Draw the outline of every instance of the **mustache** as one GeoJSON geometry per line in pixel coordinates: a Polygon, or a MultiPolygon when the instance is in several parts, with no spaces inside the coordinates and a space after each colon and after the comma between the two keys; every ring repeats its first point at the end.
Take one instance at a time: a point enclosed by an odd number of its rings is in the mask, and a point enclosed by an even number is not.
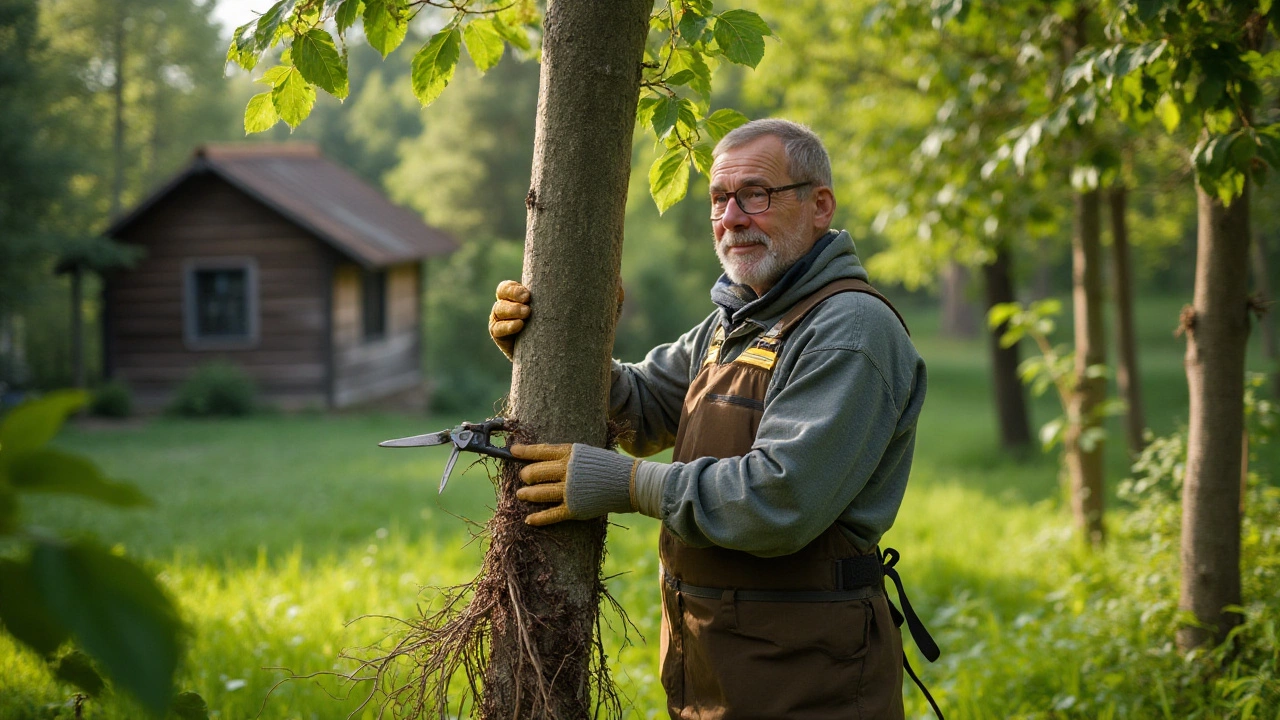
{"type": "Polygon", "coordinates": [[[755,245],[762,245],[768,248],[772,247],[772,239],[764,233],[758,230],[749,230],[741,232],[731,231],[726,231],[719,243],[720,247],[724,248],[741,247],[755,245]]]}

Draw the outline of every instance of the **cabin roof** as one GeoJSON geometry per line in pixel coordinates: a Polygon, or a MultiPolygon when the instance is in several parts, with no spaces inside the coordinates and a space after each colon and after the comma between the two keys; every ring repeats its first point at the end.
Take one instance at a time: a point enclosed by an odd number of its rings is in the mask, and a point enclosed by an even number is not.
{"type": "Polygon", "coordinates": [[[114,237],[145,215],[150,209],[190,177],[210,172],[299,225],[353,260],[367,267],[382,267],[453,252],[458,243],[445,232],[426,225],[416,213],[390,202],[383,194],[350,171],[324,158],[314,143],[297,142],[279,144],[259,143],[213,144],[198,147],[190,164],[108,228],[106,234],[114,237]]]}

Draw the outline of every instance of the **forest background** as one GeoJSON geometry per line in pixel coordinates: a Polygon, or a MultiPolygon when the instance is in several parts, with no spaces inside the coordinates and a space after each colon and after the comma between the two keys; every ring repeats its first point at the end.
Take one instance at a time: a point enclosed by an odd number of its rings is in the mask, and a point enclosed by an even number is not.
{"type": "MultiPolygon", "coordinates": [[[[1125,491],[1114,481],[1108,491],[1128,500],[1114,524],[1137,523],[1109,557],[1083,556],[1059,530],[1055,462],[1034,457],[1034,449],[1004,450],[989,424],[980,443],[950,427],[973,413],[990,413],[981,268],[992,260],[997,237],[1010,252],[1014,287],[1022,300],[1064,297],[1071,291],[1071,181],[1046,161],[993,187],[986,165],[999,160],[1000,139],[984,135],[985,128],[1010,129],[1035,118],[973,117],[965,112],[1037,79],[999,74],[1047,42],[1053,28],[996,17],[925,15],[912,22],[885,16],[886,2],[745,2],[767,19],[775,35],[758,69],[722,68],[710,103],[756,117],[783,116],[809,123],[829,143],[841,206],[834,225],[850,229],[877,285],[903,306],[931,365],[941,416],[932,448],[922,439],[922,467],[962,460],[987,491],[1036,501],[1009,519],[1054,555],[1063,580],[1044,592],[997,583],[999,567],[981,584],[948,590],[943,569],[924,582],[927,606],[953,649],[940,691],[966,717],[1007,716],[1010,710],[1054,716],[1184,717],[1188,707],[1212,717],[1225,706],[1242,716],[1280,706],[1275,610],[1256,609],[1247,628],[1263,639],[1250,646],[1271,663],[1249,661],[1221,687],[1149,634],[1174,611],[1159,601],[1171,558],[1169,502],[1176,501],[1176,444],[1157,444],[1125,491]],[[1055,625],[1054,614],[1079,620],[1115,578],[1144,583],[1101,614],[1129,627],[1134,647],[1103,647],[1109,625],[1055,625]],[[1156,658],[1150,676],[1170,675],[1173,687],[1141,682],[1134,658],[1156,658]],[[962,667],[963,658],[985,665],[1007,660],[1024,676],[962,667]],[[1014,203],[991,202],[992,193],[1019,197],[1014,203]]],[[[242,108],[256,89],[250,75],[224,66],[229,33],[210,3],[134,0],[0,0],[0,202],[0,378],[7,392],[48,390],[73,384],[68,277],[52,272],[65,257],[112,256],[97,236],[113,213],[129,207],[187,161],[196,144],[243,139],[242,108]],[[117,89],[124,133],[115,135],[117,89]]],[[[539,69],[530,58],[508,57],[482,77],[464,59],[449,91],[425,112],[411,93],[409,57],[351,45],[351,96],[342,103],[322,94],[309,120],[294,131],[282,125],[247,141],[307,140],[462,242],[459,252],[428,264],[425,367],[434,418],[487,415],[510,381],[509,363],[489,344],[484,321],[498,280],[519,277],[539,69]]],[[[1189,299],[1195,260],[1196,203],[1187,148],[1154,132],[1131,136],[1105,165],[1129,181],[1128,227],[1149,389],[1148,425],[1159,436],[1176,436],[1185,418],[1186,389],[1172,335],[1180,306],[1189,299]]],[[[692,178],[689,198],[660,216],[648,194],[648,169],[658,150],[637,133],[622,277],[627,294],[614,355],[630,361],[687,330],[709,312],[707,289],[718,274],[703,203],[705,177],[692,178]]],[[[268,601],[329,547],[310,542],[281,557],[258,550],[256,564],[237,562],[258,547],[291,547],[288,532],[250,525],[241,537],[196,545],[195,556],[225,554],[225,584],[238,581],[268,601]],[[283,568],[256,588],[251,574],[283,568]]],[[[226,442],[252,448],[251,435],[269,427],[298,443],[309,434],[396,435],[392,421],[377,417],[316,426],[316,418],[260,418],[224,431],[226,442]]],[[[1248,509],[1260,513],[1246,542],[1253,588],[1266,588],[1276,569],[1275,499],[1259,476],[1248,509]]],[[[1273,182],[1253,192],[1258,286],[1277,288],[1280,186],[1273,182]]],[[[954,521],[955,508],[988,507],[974,498],[934,495],[903,531],[923,544],[954,521]]],[[[175,595],[201,586],[202,563],[178,557],[189,549],[162,541],[148,550],[173,573],[175,595]]],[[[1251,341],[1251,369],[1276,373],[1274,317],[1266,317],[1251,341]]],[[[238,674],[206,668],[193,681],[213,703],[225,695],[235,708],[238,674]]],[[[411,566],[411,541],[376,524],[369,547],[411,566]]],[[[127,476],[137,464],[111,452],[112,439],[84,432],[75,441],[127,476]]],[[[44,679],[4,690],[16,707],[57,698],[56,684],[44,679]]],[[[643,648],[631,650],[636,698],[652,697],[653,680],[643,648]]],[[[1108,452],[1111,481],[1132,473],[1117,424],[1108,452]]],[[[180,427],[142,436],[138,445],[189,447],[180,427]]],[[[54,526],[117,522],[38,508],[54,526]]],[[[330,607],[345,619],[377,610],[373,582],[367,603],[330,607]]],[[[470,558],[436,533],[429,537],[438,558],[470,558]]],[[[291,482],[275,476],[278,487],[253,503],[286,503],[291,482]]],[[[82,308],[92,327],[98,308],[92,274],[82,308]]],[[[95,332],[85,332],[90,380],[97,380],[95,332]]],[[[1032,417],[1045,422],[1061,412],[1044,400],[1032,405],[1032,417]]],[[[1262,446],[1252,468],[1275,468],[1275,449],[1262,446]]],[[[182,466],[141,463],[141,474],[183,473],[182,466]]],[[[26,679],[36,675],[13,650],[2,650],[26,679]]],[[[642,582],[619,593],[644,608],[642,582]]],[[[473,497],[450,511],[479,513],[484,499],[473,497]]],[[[264,446],[260,464],[288,473],[264,446]]],[[[215,484],[227,482],[211,464],[199,474],[215,484]]],[[[284,697],[324,716],[329,714],[288,691],[284,697]]],[[[1178,123],[1161,110],[1157,123],[1173,130],[1178,123]]],[[[925,550],[921,564],[938,570],[939,561],[925,550]]],[[[973,538],[974,549],[1000,540],[973,538]]]]}

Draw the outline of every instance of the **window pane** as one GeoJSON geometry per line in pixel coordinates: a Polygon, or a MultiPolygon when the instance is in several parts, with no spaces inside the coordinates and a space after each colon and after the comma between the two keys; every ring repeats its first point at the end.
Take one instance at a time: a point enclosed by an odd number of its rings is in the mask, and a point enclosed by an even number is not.
{"type": "Polygon", "coordinates": [[[363,334],[366,339],[377,339],[385,336],[386,326],[386,297],[387,275],[386,271],[375,271],[362,274],[362,296],[363,334]]]}
{"type": "Polygon", "coordinates": [[[247,270],[241,269],[201,270],[195,271],[196,297],[196,335],[203,338],[230,338],[247,337],[249,333],[247,270]]]}

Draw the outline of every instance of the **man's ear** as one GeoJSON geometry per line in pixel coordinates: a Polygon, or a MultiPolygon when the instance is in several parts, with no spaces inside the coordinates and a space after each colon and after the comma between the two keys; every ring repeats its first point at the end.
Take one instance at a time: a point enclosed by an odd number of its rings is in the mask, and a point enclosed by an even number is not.
{"type": "Polygon", "coordinates": [[[830,226],[836,207],[836,202],[833,192],[829,187],[822,186],[814,189],[811,196],[815,204],[815,214],[813,220],[815,232],[825,232],[830,226]]]}

